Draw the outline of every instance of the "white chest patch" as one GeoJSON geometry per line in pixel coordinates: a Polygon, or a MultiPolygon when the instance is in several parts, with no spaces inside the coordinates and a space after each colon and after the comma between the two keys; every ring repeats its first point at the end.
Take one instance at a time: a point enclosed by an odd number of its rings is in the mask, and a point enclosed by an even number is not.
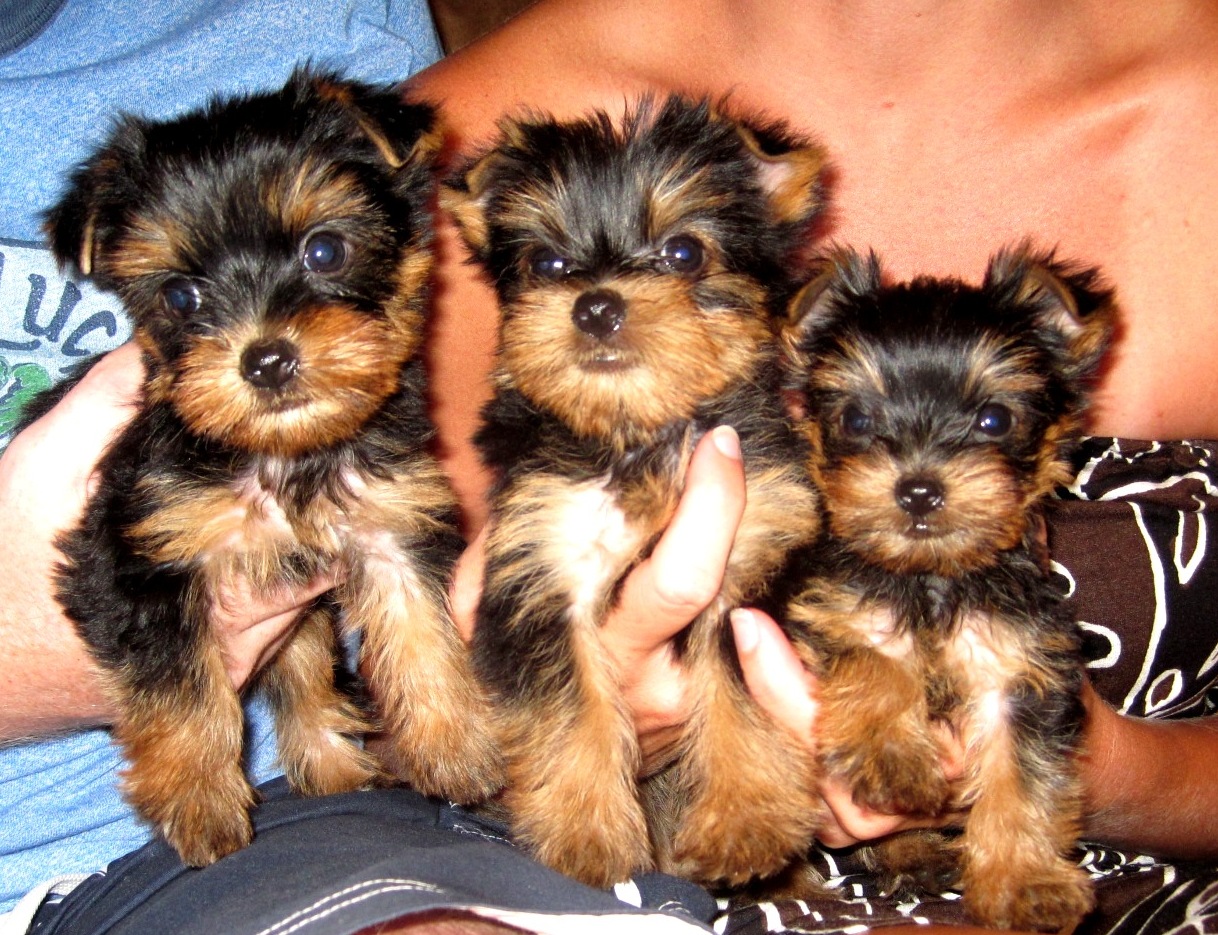
{"type": "Polygon", "coordinates": [[[600,482],[571,487],[556,505],[556,515],[547,549],[552,566],[566,579],[568,592],[572,597],[572,612],[581,619],[595,613],[601,605],[606,592],[634,559],[642,545],[643,531],[631,526],[614,498],[600,482]]]}

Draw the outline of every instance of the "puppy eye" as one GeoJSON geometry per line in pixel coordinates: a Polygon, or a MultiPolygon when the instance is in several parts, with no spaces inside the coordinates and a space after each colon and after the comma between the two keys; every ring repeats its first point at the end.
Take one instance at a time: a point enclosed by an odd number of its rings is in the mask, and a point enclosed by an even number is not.
{"type": "Polygon", "coordinates": [[[302,263],[307,270],[321,274],[333,274],[343,269],[347,265],[348,251],[346,243],[339,235],[329,232],[320,232],[312,235],[305,241],[302,256],[302,263]]]}
{"type": "Polygon", "coordinates": [[[696,272],[703,265],[704,253],[702,245],[696,238],[686,235],[678,235],[669,239],[662,245],[659,256],[661,266],[675,273],[686,274],[696,272]]]}
{"type": "Polygon", "coordinates": [[[165,282],[161,288],[162,299],[167,310],[174,315],[185,316],[192,314],[197,311],[200,305],[200,296],[197,284],[184,277],[173,277],[165,282]]]}
{"type": "Polygon", "coordinates": [[[977,415],[974,426],[977,431],[991,438],[1000,438],[1006,435],[1011,429],[1013,422],[1013,416],[1008,407],[1000,404],[991,403],[982,407],[977,415]]]}
{"type": "Polygon", "coordinates": [[[538,250],[532,255],[531,268],[533,274],[539,277],[549,279],[558,279],[570,272],[573,264],[569,258],[563,257],[548,249],[543,248],[538,250]]]}
{"type": "Polygon", "coordinates": [[[858,439],[867,435],[872,431],[873,423],[871,416],[858,406],[850,403],[843,411],[841,417],[841,425],[843,433],[848,437],[858,439]]]}

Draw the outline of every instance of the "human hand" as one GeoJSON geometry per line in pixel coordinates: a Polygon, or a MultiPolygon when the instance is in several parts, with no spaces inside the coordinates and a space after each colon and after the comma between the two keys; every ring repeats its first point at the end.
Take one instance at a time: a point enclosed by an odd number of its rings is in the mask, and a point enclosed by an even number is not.
{"type": "MultiPolygon", "coordinates": [[[[750,609],[740,609],[732,613],[731,622],[738,655],[747,686],[757,702],[772,718],[811,746],[815,746],[817,710],[816,683],[777,624],[766,614],[750,609]]],[[[961,815],[951,813],[935,816],[888,814],[868,809],[855,802],[850,787],[837,777],[825,777],[818,787],[826,808],[827,819],[818,831],[817,837],[823,845],[836,848],[851,846],[898,832],[917,828],[940,827],[959,822],[961,815]]],[[[945,726],[939,731],[944,773],[950,783],[963,776],[963,750],[958,738],[945,726]]]]}
{"type": "MultiPolygon", "coordinates": [[[[114,713],[105,697],[98,668],[55,598],[54,569],[62,559],[54,541],[80,521],[87,498],[96,485],[95,466],[108,445],[133,416],[143,375],[138,347],[129,343],[102,358],[53,410],[18,435],[0,458],[0,511],[13,531],[0,560],[0,696],[6,700],[0,711],[0,740],[39,736],[49,732],[109,723],[114,713]]],[[[320,578],[303,589],[289,589],[255,599],[241,584],[218,600],[213,621],[224,648],[229,674],[238,690],[274,654],[302,609],[333,582],[320,578]]]]}
{"type": "MultiPolygon", "coordinates": [[[[690,712],[686,673],[677,661],[672,640],[717,596],[737,525],[744,510],[745,486],[738,437],[730,427],[719,427],[698,442],[687,469],[685,490],[672,520],[649,557],[629,573],[620,590],[617,603],[600,631],[601,639],[618,666],[624,700],[634,716],[645,768],[662,763],[690,712]]],[[[486,532],[485,526],[458,561],[451,596],[456,621],[466,640],[472,638],[481,588],[486,532]]]]}

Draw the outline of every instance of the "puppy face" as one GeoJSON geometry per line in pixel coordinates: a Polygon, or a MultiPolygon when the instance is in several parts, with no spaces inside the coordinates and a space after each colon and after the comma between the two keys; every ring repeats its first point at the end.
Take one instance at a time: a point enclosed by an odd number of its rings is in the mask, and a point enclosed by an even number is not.
{"type": "Polygon", "coordinates": [[[792,304],[792,318],[784,337],[813,450],[811,469],[824,494],[831,531],[861,557],[899,573],[959,574],[991,564],[996,552],[1020,545],[1029,525],[1029,507],[1067,477],[1068,442],[1082,430],[1083,404],[1113,330],[1111,294],[1097,284],[1095,271],[1078,271],[1024,248],[996,255],[979,289],[954,280],[921,279],[886,287],[877,260],[846,252],[832,258],[792,304]]]}
{"type": "Polygon", "coordinates": [[[48,230],[56,253],[123,298],[150,366],[149,402],[168,401],[194,432],[238,448],[288,457],[350,437],[397,387],[399,370],[419,346],[432,259],[427,201],[432,191],[433,115],[429,108],[403,103],[395,93],[300,70],[280,92],[217,103],[176,120],[154,123],[126,117],[100,151],[76,173],[67,196],[48,215],[48,230]]]}
{"type": "Polygon", "coordinates": [[[790,138],[777,129],[751,127],[715,112],[710,106],[672,97],[661,103],[646,100],[617,125],[603,112],[565,124],[540,117],[503,124],[501,144],[465,168],[443,197],[472,250],[494,280],[503,309],[499,381],[565,421],[576,433],[603,438],[648,432],[691,415],[696,405],[750,374],[770,341],[772,307],[788,278],[791,258],[821,204],[819,183],[825,160],[818,146],[790,138]]]}

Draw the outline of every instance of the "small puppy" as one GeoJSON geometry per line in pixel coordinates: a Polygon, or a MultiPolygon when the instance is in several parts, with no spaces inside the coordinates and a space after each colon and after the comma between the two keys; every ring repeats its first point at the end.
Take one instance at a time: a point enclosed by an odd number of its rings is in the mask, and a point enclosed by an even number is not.
{"type": "Polygon", "coordinates": [[[762,593],[791,548],[814,537],[818,521],[815,494],[802,469],[804,454],[781,406],[775,325],[790,294],[800,248],[821,206],[822,150],[777,128],[741,122],[706,104],[675,97],[643,101],[617,122],[601,111],[566,123],[540,116],[503,124],[501,144],[463,168],[444,197],[468,244],[496,286],[503,311],[495,390],[476,441],[497,476],[474,650],[477,669],[492,693],[508,777],[505,798],[517,834],[547,865],[601,887],[653,866],[705,881],[735,883],[783,864],[811,840],[811,806],[788,791],[811,771],[796,742],[771,724],[747,696],[736,663],[725,614],[762,593]],[[640,788],[641,754],[615,669],[598,635],[625,575],[646,557],[673,514],[692,449],[699,438],[722,423],[739,430],[748,480],[748,504],[719,594],[678,641],[697,696],[693,717],[668,766],[640,788]]]}
{"type": "MultiPolygon", "coordinates": [[[[279,91],[222,101],[165,123],[124,117],[106,143],[75,174],[65,197],[48,215],[47,229],[57,257],[121,296],[132,317],[148,374],[138,415],[107,452],[82,525],[63,537],[58,597],[105,673],[106,687],[119,712],[114,732],[130,763],[123,780],[126,796],[191,865],[205,865],[249,842],[254,794],[242,771],[242,712],[208,616],[223,595],[301,584],[337,564],[346,580],[308,613],[265,671],[287,776],[297,789],[314,795],[366,786],[380,775],[378,763],[353,740],[369,726],[334,684],[336,611],[345,629],[363,634],[362,656],[383,725],[393,740],[397,772],[424,791],[472,802],[496,791],[500,767],[487,726],[479,718],[485,702],[447,608],[447,581],[460,547],[453,495],[427,447],[433,432],[425,411],[423,366],[419,359],[433,260],[428,202],[434,191],[435,118],[429,106],[403,103],[399,93],[301,69],[279,91]]],[[[53,405],[67,387],[44,399],[31,418],[53,405]]]]}
{"type": "Polygon", "coordinates": [[[1085,401],[1113,329],[1112,298],[1097,276],[1023,247],[994,256],[981,288],[931,278],[884,286],[877,259],[842,251],[798,295],[785,339],[811,450],[810,473],[822,494],[824,533],[802,563],[804,574],[787,609],[789,633],[820,680],[818,735],[822,768],[850,782],[857,801],[878,810],[937,814],[948,808],[969,808],[964,834],[956,841],[937,833],[898,836],[873,852],[891,887],[949,882],[959,862],[966,907],[985,926],[1058,928],[1076,922],[1093,904],[1086,874],[1066,859],[1079,831],[1081,802],[1073,761],[1081,720],[1081,635],[1046,573],[1041,505],[1055,485],[1068,480],[1067,456],[1081,429],[1085,401]],[[935,724],[955,730],[965,750],[964,777],[956,789],[944,778],[935,724]]]}

